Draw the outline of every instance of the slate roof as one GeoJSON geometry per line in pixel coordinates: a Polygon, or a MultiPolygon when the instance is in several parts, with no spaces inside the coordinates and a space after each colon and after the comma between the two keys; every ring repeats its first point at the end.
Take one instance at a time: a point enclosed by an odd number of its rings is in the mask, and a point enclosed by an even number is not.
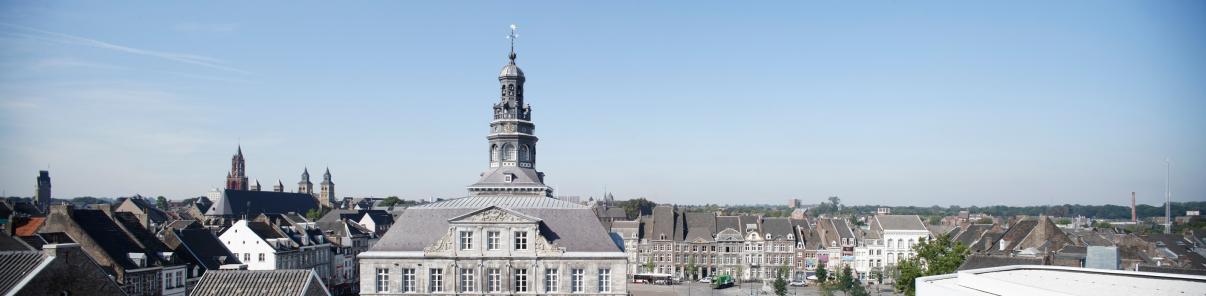
{"type": "Polygon", "coordinates": [[[309,270],[212,270],[205,273],[189,295],[196,296],[289,296],[310,295],[317,289],[322,291],[319,295],[330,295],[322,285],[321,281],[313,271],[309,270]]]}
{"type": "Polygon", "coordinates": [[[663,235],[669,240],[680,240],[675,233],[678,216],[673,207],[669,206],[658,206],[653,209],[653,214],[652,214],[654,222],[653,232],[650,234],[650,238],[654,240],[660,240],[663,235]]]}
{"type": "Polygon", "coordinates": [[[5,251],[0,253],[0,271],[0,294],[6,294],[20,282],[33,272],[47,257],[41,251],[5,251]]]}
{"type": "Polygon", "coordinates": [[[794,238],[792,222],[788,218],[784,217],[767,217],[763,221],[764,236],[769,233],[774,240],[787,239],[788,234],[793,234],[794,238]]]}
{"type": "Polygon", "coordinates": [[[0,234],[0,251],[29,251],[34,250],[33,248],[24,242],[18,237],[13,237],[6,234],[0,234]]]}
{"type": "Polygon", "coordinates": [[[1019,221],[1010,226],[1001,237],[994,244],[992,251],[1000,251],[1001,247],[998,245],[1002,243],[1002,239],[1006,244],[1004,250],[1009,251],[1014,249],[1038,224],[1038,220],[1022,220],[1024,221],[1019,221]]]}
{"type": "Polygon", "coordinates": [[[962,243],[965,246],[972,246],[982,237],[984,233],[992,229],[993,225],[991,224],[971,224],[961,231],[952,237],[952,240],[962,243]]]}
{"type": "Polygon", "coordinates": [[[269,191],[256,191],[224,190],[221,198],[214,203],[206,214],[208,216],[240,216],[245,215],[249,217],[258,215],[262,213],[304,213],[320,207],[316,198],[310,195],[302,193],[275,192],[269,191]]]}
{"type": "Polygon", "coordinates": [[[394,220],[393,216],[387,212],[383,210],[363,210],[357,213],[369,216],[378,226],[383,224],[388,225],[393,224],[394,220]]]}
{"type": "Polygon", "coordinates": [[[685,218],[687,227],[684,241],[689,242],[693,242],[697,240],[709,241],[709,242],[714,240],[713,235],[717,232],[716,227],[716,216],[712,213],[686,213],[685,218]]]}
{"type": "Polygon", "coordinates": [[[153,222],[160,224],[167,223],[170,219],[166,212],[156,207],[146,199],[142,198],[128,198],[123,201],[132,203],[147,214],[149,219],[153,222]]]}
{"type": "Polygon", "coordinates": [[[534,208],[507,206],[498,207],[541,219],[540,234],[557,246],[571,252],[620,252],[619,248],[595,216],[591,208],[544,197],[470,197],[427,204],[423,206],[410,208],[399,216],[393,227],[372,247],[370,251],[421,251],[447,233],[449,219],[489,207],[472,208],[459,206],[488,204],[488,199],[499,199],[500,203],[538,206],[534,208]],[[540,201],[517,202],[516,199],[539,199],[540,201]],[[481,201],[462,202],[464,199],[476,199],[481,201]],[[565,207],[550,207],[553,205],[565,205],[565,207]]]}
{"type": "Polygon", "coordinates": [[[718,216],[716,220],[717,228],[717,232],[722,231],[725,229],[732,229],[741,232],[743,227],[740,224],[740,218],[736,216],[718,216]]]}
{"type": "Polygon", "coordinates": [[[167,246],[162,243],[155,235],[142,226],[138,219],[133,213],[123,212],[114,212],[114,219],[124,231],[143,246],[147,251],[154,252],[164,252],[168,250],[167,246]]]}
{"type": "Polygon", "coordinates": [[[855,238],[854,234],[851,229],[848,225],[847,221],[843,219],[830,219],[830,221],[836,230],[838,236],[843,239],[850,238],[855,238]]]}
{"type": "Polygon", "coordinates": [[[758,232],[761,237],[762,228],[761,222],[759,216],[742,215],[738,216],[740,220],[740,230],[743,236],[747,235],[749,231],[753,231],[758,232]]]}
{"type": "MultiPolygon", "coordinates": [[[[101,210],[87,210],[79,209],[72,212],[73,219],[96,244],[109,256],[112,261],[126,269],[141,268],[129,258],[129,253],[142,253],[146,255],[146,251],[126,235],[122,229],[101,210]]],[[[146,256],[148,262],[147,266],[151,266],[158,262],[158,255],[154,256],[146,256]]]]}
{"type": "MultiPolygon", "coordinates": [[[[542,181],[539,172],[531,168],[524,168],[513,166],[501,166],[492,168],[482,173],[481,180],[467,187],[471,190],[478,188],[502,187],[511,188],[548,188],[542,181]],[[513,177],[511,182],[505,182],[505,176],[510,173],[513,177]]],[[[544,191],[537,192],[543,197],[544,191]]]]}
{"type": "Polygon", "coordinates": [[[969,255],[961,266],[956,270],[964,270],[1015,265],[1043,265],[1043,259],[1041,258],[1006,256],[982,255],[969,255]]]}
{"type": "Polygon", "coordinates": [[[877,215],[873,217],[879,222],[878,225],[884,230],[928,230],[918,215],[877,215]]]}
{"type": "Polygon", "coordinates": [[[201,228],[189,228],[187,229],[168,229],[179,243],[174,250],[184,256],[192,258],[191,261],[195,262],[203,267],[207,270],[218,270],[222,264],[239,264],[239,261],[212,232],[207,229],[201,228]],[[224,261],[218,259],[225,255],[224,261]]]}

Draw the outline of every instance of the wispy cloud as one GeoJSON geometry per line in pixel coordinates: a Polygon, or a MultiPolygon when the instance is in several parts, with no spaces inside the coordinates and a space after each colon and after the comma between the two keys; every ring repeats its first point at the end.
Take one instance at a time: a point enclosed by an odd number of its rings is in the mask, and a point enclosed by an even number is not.
{"type": "Polygon", "coordinates": [[[204,23],[186,22],[177,24],[173,27],[178,31],[187,32],[208,32],[215,33],[236,31],[239,27],[239,24],[229,23],[204,23]]]}
{"type": "Polygon", "coordinates": [[[0,23],[0,25],[18,30],[7,33],[13,36],[56,43],[85,46],[163,59],[243,74],[250,74],[250,72],[229,66],[222,60],[193,54],[166,52],[143,49],[120,45],[94,39],[66,34],[48,31],[12,24],[0,23]]]}

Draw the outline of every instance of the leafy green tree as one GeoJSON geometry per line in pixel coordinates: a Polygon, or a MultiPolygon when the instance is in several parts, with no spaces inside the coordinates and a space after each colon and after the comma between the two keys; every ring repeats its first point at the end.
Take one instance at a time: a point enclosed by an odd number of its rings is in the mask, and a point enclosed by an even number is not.
{"type": "Polygon", "coordinates": [[[852,285],[854,285],[855,280],[853,277],[851,268],[848,266],[843,266],[837,276],[837,281],[838,289],[842,291],[849,291],[852,285]]]}
{"type": "Polygon", "coordinates": [[[828,272],[825,267],[824,264],[819,264],[816,270],[816,277],[818,278],[818,282],[823,283],[827,282],[828,276],[828,272]]]}
{"type": "Polygon", "coordinates": [[[156,200],[156,206],[160,209],[166,210],[169,206],[169,204],[167,200],[164,196],[158,196],[156,200]]]}
{"type": "Polygon", "coordinates": [[[1067,225],[1072,223],[1072,221],[1070,219],[1066,218],[1061,218],[1056,221],[1056,224],[1063,225],[1067,225]]]}
{"type": "Polygon", "coordinates": [[[975,224],[992,224],[993,222],[994,221],[990,218],[984,217],[986,218],[981,218],[975,222],[977,223],[975,224]]]}
{"type": "Polygon", "coordinates": [[[649,256],[645,266],[648,272],[652,273],[654,271],[655,265],[652,256],[649,256]]]}
{"type": "Polygon", "coordinates": [[[693,256],[688,256],[688,261],[684,271],[688,279],[695,279],[697,278],[696,274],[697,270],[697,267],[695,263],[695,257],[693,256]]]}
{"type": "Polygon", "coordinates": [[[316,221],[320,218],[321,218],[322,214],[318,209],[311,209],[305,213],[306,218],[312,221],[316,221]]]}
{"type": "Polygon", "coordinates": [[[389,196],[380,202],[379,205],[382,206],[387,207],[396,205],[402,202],[397,196],[389,196]]]}
{"type": "Polygon", "coordinates": [[[787,271],[785,267],[779,269],[776,273],[776,278],[774,282],[773,281],[773,286],[774,294],[778,296],[785,296],[787,292],[787,282],[785,278],[787,271]]]}
{"type": "Polygon", "coordinates": [[[955,272],[964,261],[969,251],[962,243],[951,240],[948,235],[941,235],[932,240],[924,239],[912,248],[916,256],[897,262],[897,268],[899,273],[894,287],[897,292],[912,296],[916,293],[915,278],[925,276],[945,274],[955,272]]]}
{"type": "Polygon", "coordinates": [[[617,202],[618,207],[623,208],[628,219],[634,219],[644,214],[651,214],[653,208],[657,206],[657,204],[642,197],[642,198],[631,199],[629,200],[617,202]]]}
{"type": "Polygon", "coordinates": [[[929,224],[932,225],[940,225],[941,223],[941,216],[934,215],[936,216],[930,216],[928,220],[929,224]]]}

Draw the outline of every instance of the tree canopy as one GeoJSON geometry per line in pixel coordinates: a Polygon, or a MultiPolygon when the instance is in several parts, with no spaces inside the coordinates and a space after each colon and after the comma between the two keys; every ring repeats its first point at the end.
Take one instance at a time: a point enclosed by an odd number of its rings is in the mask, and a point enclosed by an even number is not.
{"type": "Polygon", "coordinates": [[[951,240],[948,235],[941,235],[931,240],[924,239],[912,248],[917,255],[898,262],[896,266],[898,274],[894,288],[897,292],[912,296],[916,293],[915,279],[919,277],[952,273],[964,262],[969,251],[962,243],[951,240]]]}

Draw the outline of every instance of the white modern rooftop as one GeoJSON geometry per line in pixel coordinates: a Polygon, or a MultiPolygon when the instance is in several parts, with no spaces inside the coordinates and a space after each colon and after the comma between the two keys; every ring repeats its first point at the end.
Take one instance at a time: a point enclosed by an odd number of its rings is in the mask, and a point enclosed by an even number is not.
{"type": "Polygon", "coordinates": [[[916,278],[917,296],[949,295],[1023,295],[1027,296],[1058,295],[1110,296],[1115,295],[1206,295],[1206,276],[1083,268],[1056,266],[1016,265],[1010,266],[965,270],[950,274],[916,278]]]}

